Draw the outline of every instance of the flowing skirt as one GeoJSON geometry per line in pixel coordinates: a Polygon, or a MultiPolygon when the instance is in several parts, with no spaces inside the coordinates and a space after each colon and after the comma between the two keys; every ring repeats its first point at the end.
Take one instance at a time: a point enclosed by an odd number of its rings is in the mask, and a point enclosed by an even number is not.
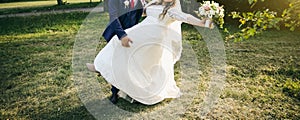
{"type": "Polygon", "coordinates": [[[133,42],[129,48],[123,47],[120,40],[115,35],[110,41],[98,54],[94,60],[94,64],[97,71],[99,71],[106,81],[113,85],[135,100],[146,105],[151,105],[159,102],[167,98],[176,98],[180,96],[180,89],[176,85],[174,78],[174,65],[181,53],[181,44],[177,41],[181,41],[181,35],[176,32],[169,29],[168,26],[157,24],[139,24],[131,28],[125,30],[128,36],[133,42]]]}

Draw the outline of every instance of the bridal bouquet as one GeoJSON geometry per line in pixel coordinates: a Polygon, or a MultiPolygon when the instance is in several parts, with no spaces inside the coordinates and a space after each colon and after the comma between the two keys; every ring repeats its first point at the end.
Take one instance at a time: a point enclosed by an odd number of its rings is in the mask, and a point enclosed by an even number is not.
{"type": "Polygon", "coordinates": [[[203,3],[200,3],[199,11],[197,12],[200,17],[203,17],[207,19],[206,23],[206,26],[208,26],[207,24],[210,24],[211,22],[215,22],[220,25],[220,28],[223,28],[224,20],[224,11],[223,6],[219,6],[219,3],[217,3],[213,1],[212,2],[208,1],[204,1],[203,3]]]}

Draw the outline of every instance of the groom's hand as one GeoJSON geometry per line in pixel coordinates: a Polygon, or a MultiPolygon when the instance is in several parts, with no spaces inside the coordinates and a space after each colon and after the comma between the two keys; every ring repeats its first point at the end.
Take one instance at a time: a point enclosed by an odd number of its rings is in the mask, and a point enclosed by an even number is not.
{"type": "Polygon", "coordinates": [[[132,43],[133,43],[129,37],[128,36],[124,36],[126,37],[121,38],[121,42],[123,47],[130,47],[129,42],[132,43]]]}

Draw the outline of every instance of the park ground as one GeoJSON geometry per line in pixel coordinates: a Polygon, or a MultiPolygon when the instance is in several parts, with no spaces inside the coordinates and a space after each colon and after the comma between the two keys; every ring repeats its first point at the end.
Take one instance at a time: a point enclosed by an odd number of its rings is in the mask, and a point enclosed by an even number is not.
{"type": "MultiPolygon", "coordinates": [[[[89,13],[85,12],[73,12],[69,13],[47,14],[36,16],[12,17],[6,17],[0,18],[1,29],[0,34],[0,65],[1,69],[0,88],[1,92],[0,97],[0,119],[95,119],[87,110],[79,98],[75,88],[72,76],[72,61],[73,47],[78,30],[89,13]]],[[[299,79],[300,81],[300,32],[296,31],[292,32],[287,30],[270,30],[244,41],[239,42],[225,41],[226,63],[226,77],[225,86],[218,101],[208,114],[206,119],[300,119],[299,79]]],[[[199,113],[201,112],[199,106],[202,102],[210,79],[210,58],[206,42],[202,40],[201,36],[193,26],[183,24],[182,28],[183,38],[183,42],[191,45],[197,56],[197,62],[200,66],[201,75],[198,77],[202,84],[199,84],[199,94],[193,98],[193,102],[186,108],[184,114],[180,115],[181,119],[200,119],[199,113]]],[[[117,105],[126,110],[146,113],[167,105],[169,101],[163,101],[164,103],[151,106],[147,106],[136,103],[130,104],[125,101],[120,101],[117,105]]],[[[3,8],[0,3],[0,10],[5,11],[0,14],[11,14],[18,13],[24,10],[29,11],[33,10],[31,6],[27,7],[22,10],[13,8],[3,8]]],[[[109,97],[109,86],[102,77],[96,77],[100,85],[106,85],[107,94],[104,95],[109,97]]],[[[108,13],[97,13],[104,24],[108,22],[108,13]]],[[[104,40],[100,39],[98,47],[99,50],[106,44],[104,40]]],[[[42,11],[49,9],[49,5],[45,7],[38,7],[42,11]]],[[[181,76],[180,71],[176,68],[175,76],[181,76]]],[[[234,28],[233,24],[228,26],[234,28]]],[[[175,65],[180,65],[180,61],[175,65]]]]}

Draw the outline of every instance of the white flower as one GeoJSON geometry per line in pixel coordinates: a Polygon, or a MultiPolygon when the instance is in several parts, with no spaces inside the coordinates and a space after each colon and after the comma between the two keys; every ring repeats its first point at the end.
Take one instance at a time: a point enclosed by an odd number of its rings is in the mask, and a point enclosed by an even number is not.
{"type": "Polygon", "coordinates": [[[129,1],[127,0],[124,1],[125,8],[127,8],[129,5],[129,1]]]}
{"type": "Polygon", "coordinates": [[[213,2],[207,1],[203,1],[203,5],[202,3],[201,6],[199,8],[199,13],[202,17],[211,18],[216,17],[214,16],[219,17],[224,17],[224,11],[223,6],[220,6],[219,3],[212,1],[213,2]]]}
{"type": "Polygon", "coordinates": [[[221,9],[219,15],[222,17],[224,17],[224,9],[221,9]]]}
{"type": "Polygon", "coordinates": [[[199,10],[199,14],[201,15],[205,15],[205,11],[203,7],[200,7],[199,10]]]}
{"type": "Polygon", "coordinates": [[[212,0],[212,4],[217,8],[219,7],[219,3],[217,3],[213,1],[212,0]]]}
{"type": "Polygon", "coordinates": [[[211,20],[213,16],[210,14],[208,14],[208,16],[211,20]]]}
{"type": "Polygon", "coordinates": [[[214,15],[215,15],[216,12],[215,11],[211,9],[209,12],[209,14],[214,15]]]}
{"type": "Polygon", "coordinates": [[[204,11],[204,8],[203,7],[199,7],[199,11],[204,11]]]}

